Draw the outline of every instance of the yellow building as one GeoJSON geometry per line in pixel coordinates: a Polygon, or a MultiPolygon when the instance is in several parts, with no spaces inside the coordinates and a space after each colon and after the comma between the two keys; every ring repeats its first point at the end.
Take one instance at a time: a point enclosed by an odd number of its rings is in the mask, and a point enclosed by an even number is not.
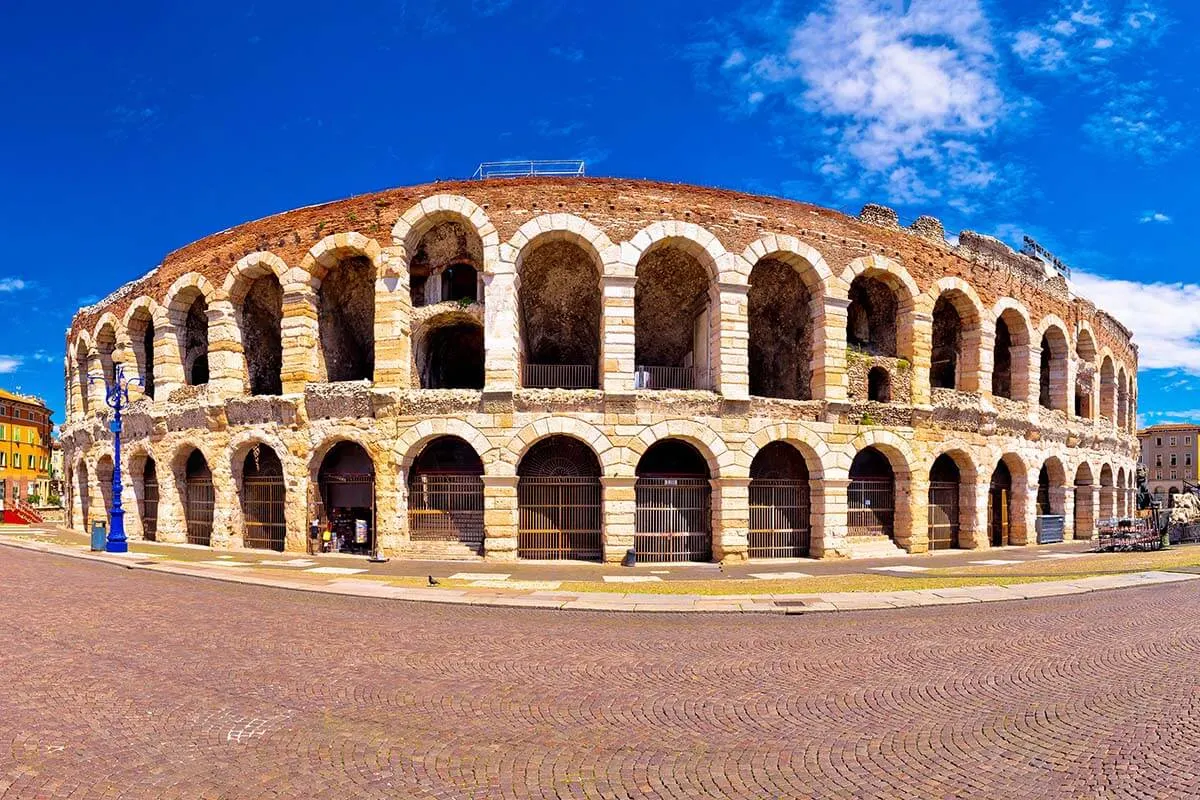
{"type": "Polygon", "coordinates": [[[0,493],[5,508],[11,508],[16,500],[41,504],[47,502],[50,487],[52,439],[52,413],[41,399],[0,390],[0,493]]]}

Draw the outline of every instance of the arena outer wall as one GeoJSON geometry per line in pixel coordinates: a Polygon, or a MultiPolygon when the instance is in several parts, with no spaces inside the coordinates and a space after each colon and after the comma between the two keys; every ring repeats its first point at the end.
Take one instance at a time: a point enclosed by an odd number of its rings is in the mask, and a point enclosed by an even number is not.
{"type": "Polygon", "coordinates": [[[282,468],[287,551],[304,551],[310,521],[322,513],[318,476],[323,457],[340,441],[357,442],[373,460],[375,528],[380,549],[390,555],[484,555],[495,560],[517,558],[521,520],[518,471],[530,447],[555,434],[584,442],[599,462],[603,559],[617,561],[633,545],[639,525],[638,461],[655,442],[670,438],[688,443],[703,460],[711,491],[711,558],[735,562],[748,556],[753,459],[769,443],[784,441],[802,454],[808,487],[808,554],[818,557],[881,555],[879,529],[862,530],[862,500],[848,502],[856,454],[871,447],[887,459],[894,494],[890,540],[909,553],[929,549],[931,468],[947,454],[958,476],[956,546],[987,549],[1003,515],[1003,544],[1033,544],[1038,514],[1063,514],[1066,536],[1087,535],[1094,520],[1128,510],[1138,452],[1135,434],[1137,353],[1126,328],[1082,297],[1055,271],[991,238],[964,231],[951,246],[937,220],[924,216],[905,229],[886,208],[868,205],[858,219],[810,205],[713,189],[620,179],[526,179],[442,183],[390,190],[291,211],[218,233],[171,253],[157,269],[76,315],[66,337],[67,421],[63,429],[70,525],[82,530],[107,507],[112,445],[102,382],[85,376],[154,371],[154,398],[137,398],[125,415],[123,462],[127,531],[136,540],[148,512],[159,541],[185,541],[189,527],[189,457],[198,449],[211,476],[211,547],[240,548],[247,530],[246,453],[270,447],[282,468]],[[482,548],[410,537],[414,463],[438,436],[459,436],[481,460],[482,548]],[[532,351],[547,352],[534,327],[557,324],[592,301],[599,303],[598,330],[561,346],[597,347],[592,389],[523,388],[532,351]],[[680,289],[698,274],[706,285],[695,300],[691,347],[681,369],[700,389],[636,389],[645,357],[670,346],[680,289]],[[440,347],[438,370],[453,372],[456,344],[469,340],[474,325],[482,330],[483,389],[420,388],[440,347]],[[475,267],[479,302],[442,300],[454,265],[475,267]],[[752,395],[750,386],[794,367],[800,399],[752,395]],[[335,370],[366,358],[371,380],[329,381],[335,370]],[[352,293],[356,273],[373,282],[373,296],[356,305],[352,293]],[[995,495],[991,484],[1002,462],[1011,482],[1007,495],[995,495]],[[278,371],[278,385],[262,394],[262,363],[278,371]],[[522,296],[522,284],[560,295],[544,302],[522,296]],[[147,498],[147,459],[156,464],[157,498],[147,498]],[[280,365],[262,360],[275,329],[280,365]],[[930,386],[949,360],[952,388],[930,386]],[[252,319],[251,299],[268,309],[266,326],[252,319]],[[554,279],[555,257],[580,272],[554,279]],[[888,388],[867,387],[873,367],[888,388]],[[783,308],[773,297],[800,299],[783,308]]]}

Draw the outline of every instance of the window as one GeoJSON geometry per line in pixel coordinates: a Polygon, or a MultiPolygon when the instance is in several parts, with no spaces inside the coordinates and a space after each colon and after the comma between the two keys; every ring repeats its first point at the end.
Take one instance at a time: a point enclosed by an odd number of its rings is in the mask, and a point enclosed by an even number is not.
{"type": "Polygon", "coordinates": [[[0,451],[0,468],[4,468],[7,467],[7,454],[0,451]]]}
{"type": "Polygon", "coordinates": [[[1162,467],[1162,454],[1155,454],[1155,467],[1162,467]]]}
{"type": "Polygon", "coordinates": [[[1162,437],[1160,436],[1156,438],[1156,446],[1161,447],[1162,445],[1162,437]]]}
{"type": "Polygon", "coordinates": [[[1192,455],[1189,453],[1185,455],[1185,466],[1192,466],[1192,455]]]}
{"type": "Polygon", "coordinates": [[[1157,480],[1161,480],[1163,476],[1162,470],[1158,469],[1155,476],[1157,480]]]}
{"type": "Polygon", "coordinates": [[[13,467],[18,470],[21,469],[21,453],[13,453],[13,467]]]}
{"type": "Polygon", "coordinates": [[[1191,444],[1191,436],[1187,434],[1184,438],[1184,442],[1186,446],[1191,444]]]}
{"type": "Polygon", "coordinates": [[[1170,456],[1170,464],[1172,467],[1177,466],[1177,455],[1173,453],[1170,456]]]}
{"type": "Polygon", "coordinates": [[[1171,436],[1169,437],[1170,441],[1170,446],[1173,447],[1177,446],[1177,437],[1175,436],[1171,436]]]}

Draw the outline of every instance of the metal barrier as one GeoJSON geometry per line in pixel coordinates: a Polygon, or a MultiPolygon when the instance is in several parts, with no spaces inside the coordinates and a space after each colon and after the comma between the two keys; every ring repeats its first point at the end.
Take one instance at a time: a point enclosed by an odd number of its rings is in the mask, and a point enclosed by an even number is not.
{"type": "Polygon", "coordinates": [[[533,364],[525,364],[523,368],[523,386],[527,388],[590,389],[596,388],[595,375],[595,368],[589,365],[533,364]]]}
{"type": "Polygon", "coordinates": [[[143,538],[152,541],[156,540],[159,499],[159,486],[157,480],[153,478],[144,481],[141,508],[142,516],[143,538]]]}
{"type": "Polygon", "coordinates": [[[187,543],[206,546],[211,545],[211,539],[215,501],[215,492],[211,477],[187,477],[185,483],[185,516],[187,532],[186,537],[187,543]]]}
{"type": "Polygon", "coordinates": [[[748,557],[753,558],[788,558],[809,556],[810,544],[810,490],[807,481],[784,479],[755,479],[749,483],[749,506],[748,557]]]}
{"type": "Polygon", "coordinates": [[[701,388],[701,383],[707,380],[707,371],[689,367],[637,366],[634,377],[635,389],[664,390],[685,390],[701,388]]]}
{"type": "Polygon", "coordinates": [[[286,535],[286,487],[282,475],[270,475],[243,479],[242,502],[244,523],[243,540],[245,547],[284,551],[286,535]]]}
{"type": "Polygon", "coordinates": [[[894,533],[894,481],[889,478],[857,478],[851,480],[848,487],[848,519],[847,536],[885,536],[892,537],[894,533]]]}
{"type": "Polygon", "coordinates": [[[484,162],[480,164],[472,175],[473,179],[527,177],[538,176],[581,177],[585,175],[586,166],[584,160],[532,160],[528,161],[512,161],[484,162]]]}
{"type": "Polygon", "coordinates": [[[602,559],[602,487],[598,477],[555,477],[521,477],[518,482],[519,526],[518,531],[518,557],[530,559],[565,559],[598,560],[602,559]]]}
{"type": "Polygon", "coordinates": [[[635,550],[639,560],[650,562],[687,561],[707,561],[711,559],[711,487],[708,479],[693,477],[639,477],[635,485],[636,511],[635,550]]]}
{"type": "Polygon", "coordinates": [[[937,550],[955,548],[959,546],[959,506],[960,486],[959,482],[941,481],[930,481],[928,496],[928,538],[930,550],[937,550]]]}
{"type": "Polygon", "coordinates": [[[476,474],[425,474],[413,475],[409,485],[409,506],[408,517],[410,537],[414,541],[446,541],[482,545],[484,538],[483,516],[484,504],[482,479],[476,474]]]}

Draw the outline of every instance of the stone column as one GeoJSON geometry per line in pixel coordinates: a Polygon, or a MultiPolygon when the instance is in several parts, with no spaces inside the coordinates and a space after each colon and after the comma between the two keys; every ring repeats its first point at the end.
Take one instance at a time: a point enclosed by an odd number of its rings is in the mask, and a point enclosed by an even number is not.
{"type": "Polygon", "coordinates": [[[402,478],[389,450],[370,446],[369,451],[375,467],[375,480],[374,493],[375,509],[374,534],[380,550],[385,554],[396,553],[407,539],[407,496],[401,492],[402,478]]]}
{"type": "Polygon", "coordinates": [[[384,249],[382,255],[383,275],[376,280],[375,301],[375,363],[374,384],[379,387],[411,388],[411,321],[412,309],[408,274],[398,248],[390,247],[384,249]]]}
{"type": "Polygon", "coordinates": [[[183,508],[183,495],[185,487],[182,470],[176,471],[168,461],[157,464],[160,484],[156,540],[160,542],[173,543],[183,543],[187,542],[186,529],[186,520],[183,508]]]}
{"type": "Polygon", "coordinates": [[[962,359],[960,384],[962,391],[979,393],[991,397],[991,377],[994,366],[994,331],[987,331],[980,325],[975,325],[962,332],[962,359]]]}
{"type": "Polygon", "coordinates": [[[748,489],[750,478],[727,477],[710,480],[713,490],[713,560],[723,563],[733,563],[745,561],[748,555],[749,497],[748,489]]]}
{"type": "Polygon", "coordinates": [[[846,334],[848,298],[818,295],[810,301],[811,316],[813,321],[812,345],[813,351],[812,398],[843,402],[847,397],[846,374],[846,334]]]}
{"type": "MultiPolygon", "coordinates": [[[[907,348],[899,341],[900,354],[911,354],[912,362],[911,388],[912,388],[912,405],[929,405],[931,401],[930,374],[931,366],[932,316],[922,312],[912,312],[912,339],[907,348]]],[[[927,531],[923,531],[922,535],[927,543],[927,531]]],[[[898,339],[902,336],[898,330],[898,339]]]]}
{"type": "Polygon", "coordinates": [[[1072,540],[1075,538],[1074,533],[1074,487],[1070,485],[1066,485],[1059,489],[1054,490],[1061,493],[1061,500],[1059,504],[1064,518],[1064,540],[1072,540]]]}
{"type": "Polygon", "coordinates": [[[929,483],[927,477],[920,475],[911,475],[906,481],[898,477],[895,482],[895,495],[894,530],[896,544],[911,553],[923,553],[929,550],[928,523],[928,503],[929,483]]]}
{"type": "Polygon", "coordinates": [[[748,287],[743,284],[720,283],[718,287],[719,307],[711,311],[710,324],[718,324],[717,337],[718,346],[710,363],[715,363],[717,371],[716,382],[711,383],[711,388],[730,400],[745,400],[749,398],[748,358],[748,287]]]}
{"type": "Polygon", "coordinates": [[[846,555],[847,549],[846,535],[847,527],[847,496],[849,481],[844,469],[837,471],[827,470],[824,478],[811,480],[810,501],[810,555],[816,558],[834,558],[846,555]]]}
{"type": "Polygon", "coordinates": [[[1038,487],[1035,475],[1033,480],[1014,478],[1010,508],[1010,543],[1016,545],[1025,545],[1036,544],[1035,522],[1037,511],[1036,503],[1038,487]]]}
{"type": "Polygon", "coordinates": [[[289,272],[287,283],[283,291],[281,331],[282,353],[281,379],[283,394],[303,394],[307,383],[317,381],[317,351],[320,346],[318,320],[317,292],[312,285],[310,276],[297,268],[289,272]]]}
{"type": "Polygon", "coordinates": [[[601,321],[601,373],[599,385],[605,392],[631,393],[634,386],[635,354],[635,328],[634,324],[635,278],[631,275],[606,275],[602,280],[603,315],[601,321]]]}
{"type": "Polygon", "coordinates": [[[988,480],[977,478],[974,483],[963,483],[960,490],[959,547],[963,549],[982,549],[990,546],[989,534],[988,501],[990,486],[988,480]]]}
{"type": "Polygon", "coordinates": [[[601,480],[603,499],[603,530],[602,537],[605,563],[618,563],[624,558],[626,551],[634,546],[634,538],[636,530],[636,512],[635,477],[602,476],[601,480]]]}
{"type": "Polygon", "coordinates": [[[210,374],[209,384],[212,390],[222,396],[234,396],[246,393],[246,370],[243,348],[232,305],[228,300],[218,300],[209,305],[207,312],[209,344],[208,351],[210,374]]]}
{"type": "Polygon", "coordinates": [[[1012,392],[1014,401],[1027,403],[1031,409],[1036,409],[1039,405],[1040,358],[1042,350],[1038,347],[1019,345],[1012,345],[1011,352],[1012,392]]]}
{"type": "Polygon", "coordinates": [[[87,374],[84,378],[89,399],[89,409],[91,413],[104,415],[107,411],[106,398],[107,379],[104,375],[102,362],[98,352],[94,350],[88,352],[87,363],[87,374]]]}
{"type": "Polygon", "coordinates": [[[519,386],[517,279],[513,264],[501,265],[508,270],[485,277],[485,391],[512,391],[519,386]]]}
{"type": "Polygon", "coordinates": [[[213,524],[210,542],[211,548],[225,550],[242,548],[244,544],[238,494],[235,490],[229,460],[220,456],[215,456],[216,463],[209,463],[214,489],[214,501],[213,524]]]}
{"type": "Polygon", "coordinates": [[[184,375],[177,333],[174,324],[156,325],[154,333],[155,367],[155,401],[167,400],[170,394],[184,385],[184,375]]]}
{"type": "Polygon", "coordinates": [[[1094,528],[1097,514],[1099,494],[1097,485],[1092,484],[1083,484],[1075,486],[1073,505],[1078,516],[1077,524],[1073,525],[1073,539],[1091,539],[1094,534],[1094,528]]]}
{"type": "Polygon", "coordinates": [[[518,514],[517,476],[489,476],[485,475],[483,479],[484,485],[484,526],[485,530],[484,549],[485,555],[489,560],[512,561],[517,559],[518,514]]]}

